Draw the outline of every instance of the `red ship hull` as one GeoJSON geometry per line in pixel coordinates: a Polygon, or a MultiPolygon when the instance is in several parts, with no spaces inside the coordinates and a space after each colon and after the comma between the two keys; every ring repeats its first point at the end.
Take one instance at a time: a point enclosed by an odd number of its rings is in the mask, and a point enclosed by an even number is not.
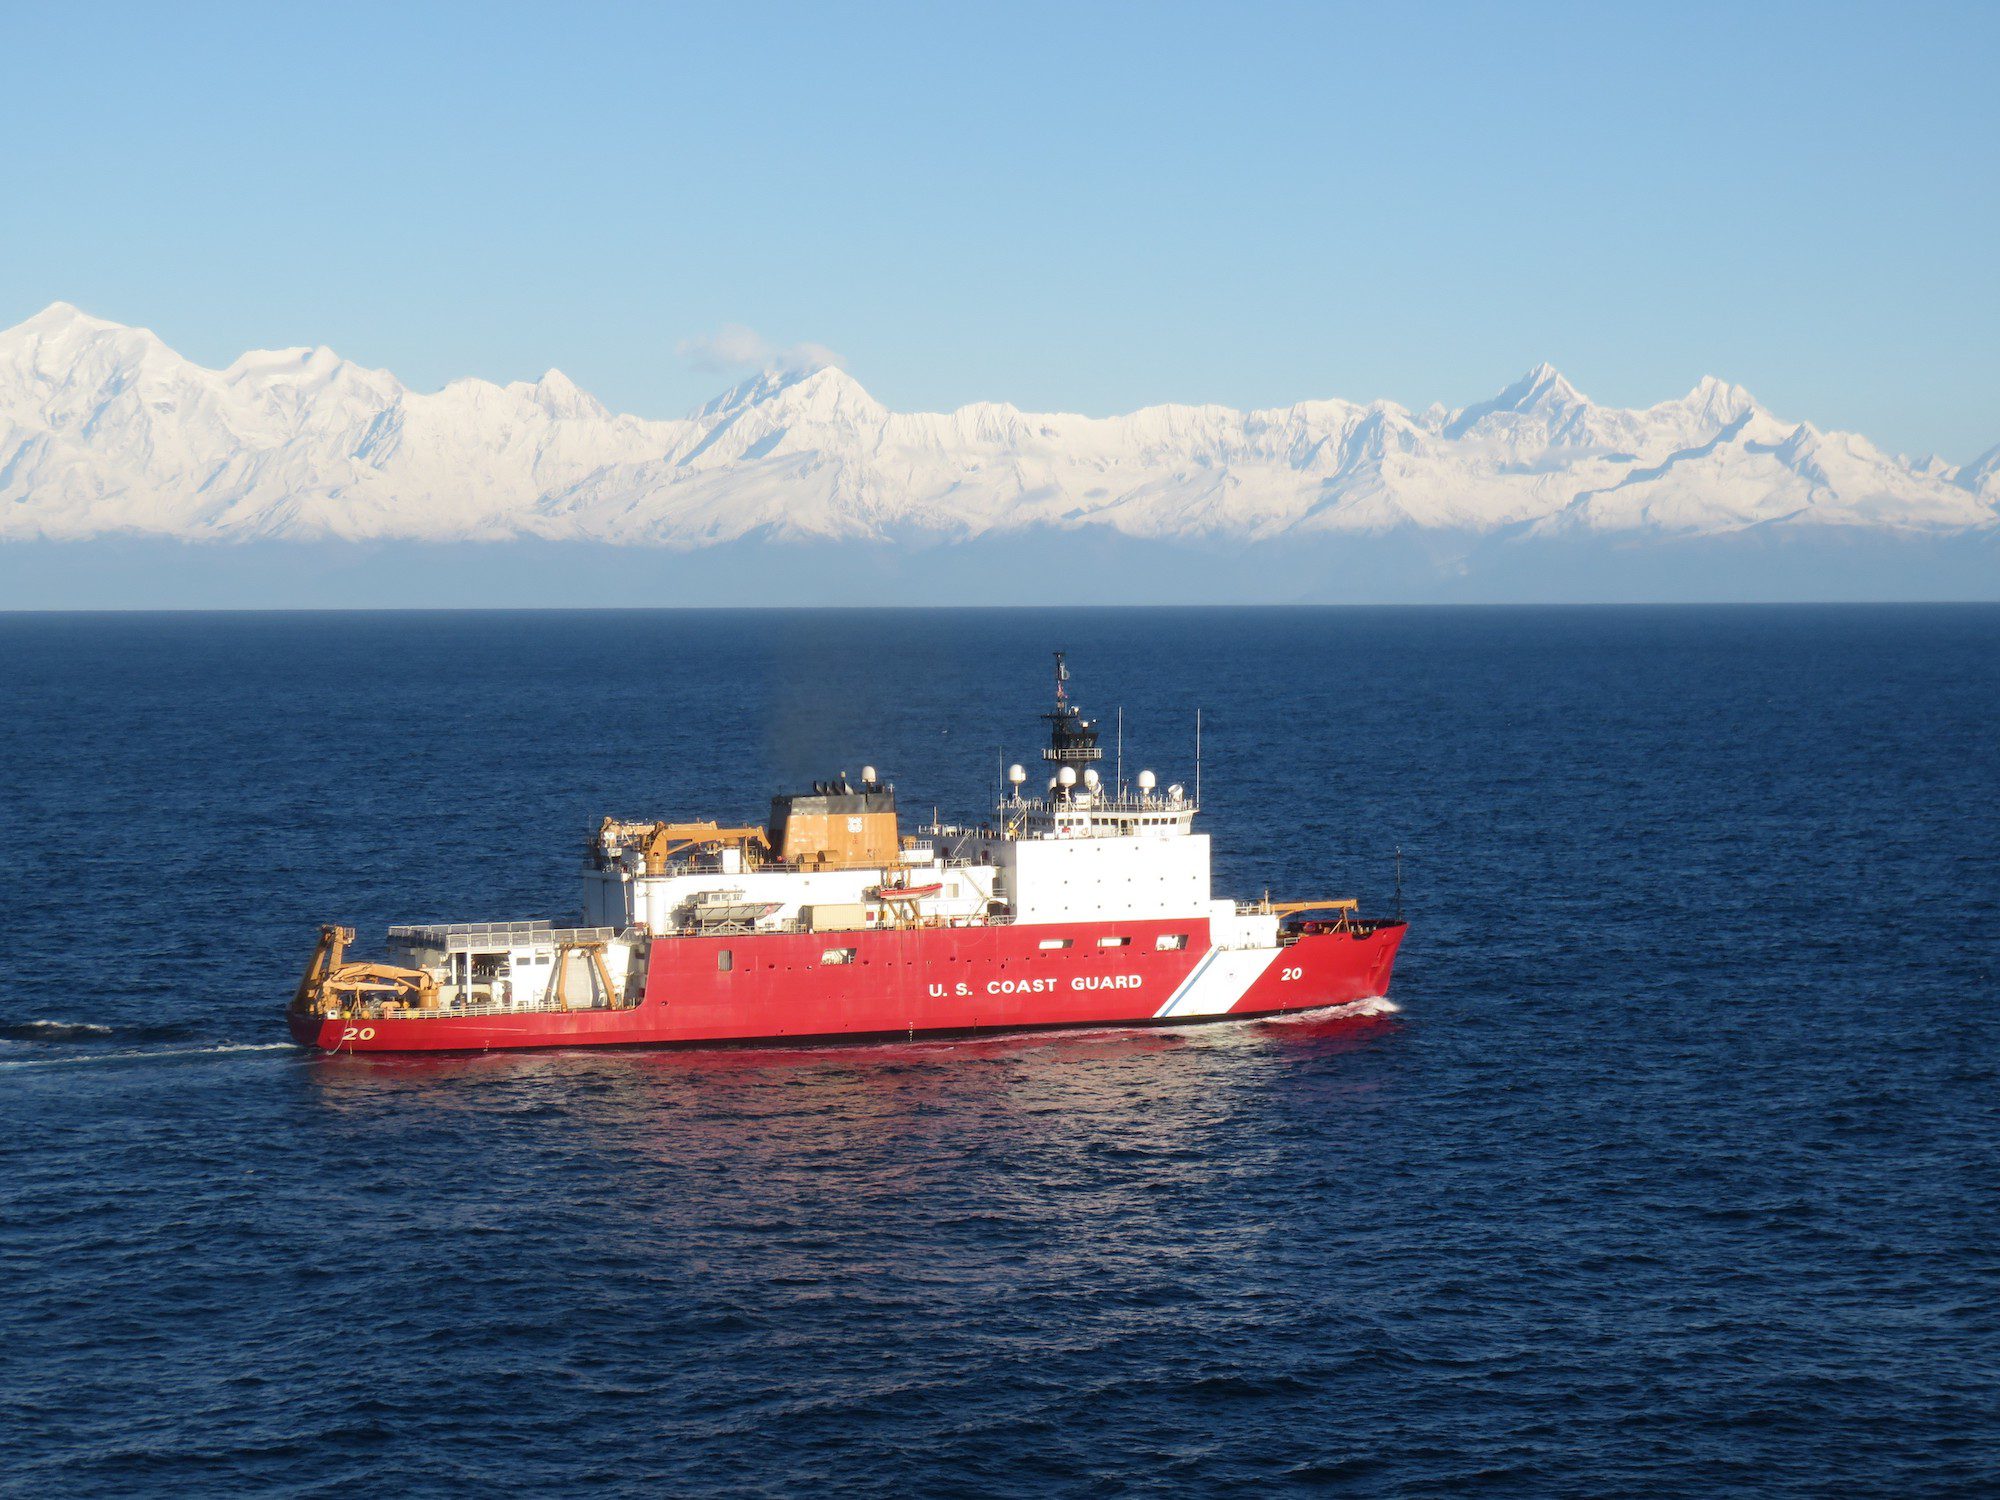
{"type": "Polygon", "coordinates": [[[1300,1011],[1384,996],[1405,927],[1400,921],[1310,932],[1275,948],[1214,949],[1206,920],[1179,919],[654,939],[647,952],[643,991],[637,1003],[616,1008],[324,1019],[293,1010],[288,1019],[297,1042],[329,1051],[463,1051],[519,1048],[829,1042],[1081,1026],[1169,1025],[1300,1011]],[[829,952],[852,954],[843,962],[827,962],[829,952]]]}

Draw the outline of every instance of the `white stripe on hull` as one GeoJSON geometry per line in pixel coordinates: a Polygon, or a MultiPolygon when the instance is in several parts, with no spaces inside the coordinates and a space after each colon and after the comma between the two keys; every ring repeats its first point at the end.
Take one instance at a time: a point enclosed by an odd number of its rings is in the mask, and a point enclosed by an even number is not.
{"type": "Polygon", "coordinates": [[[1234,1008],[1282,949],[1264,949],[1211,949],[1163,1006],[1155,1014],[1155,1018],[1219,1015],[1234,1008]]]}

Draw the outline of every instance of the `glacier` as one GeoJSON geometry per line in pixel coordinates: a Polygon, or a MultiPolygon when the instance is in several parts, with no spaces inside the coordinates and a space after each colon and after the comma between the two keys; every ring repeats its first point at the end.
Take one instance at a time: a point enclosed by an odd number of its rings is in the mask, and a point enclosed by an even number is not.
{"type": "Polygon", "coordinates": [[[1686,394],[1640,410],[1597,405],[1545,363],[1485,400],[1457,409],[1324,399],[1264,411],[1168,404],[1113,417],[1029,413],[988,402],[940,414],[891,412],[833,365],[764,371],[678,421],[616,414],[554,369],[533,382],[457,381],[428,394],[318,347],[253,352],[216,371],[186,360],[155,335],[56,304],[0,334],[0,545],[143,539],[232,544],[550,544],[677,553],[780,547],[885,549],[912,556],[975,544],[993,550],[1065,533],[1140,550],[1331,558],[1387,545],[1442,577],[1513,548],[1582,556],[1591,549],[1746,538],[1889,539],[1925,546],[1970,538],[1984,567],[2000,520],[2000,445],[1963,467],[1886,453],[1864,437],[1776,417],[1741,387],[1707,377],[1686,394]]]}

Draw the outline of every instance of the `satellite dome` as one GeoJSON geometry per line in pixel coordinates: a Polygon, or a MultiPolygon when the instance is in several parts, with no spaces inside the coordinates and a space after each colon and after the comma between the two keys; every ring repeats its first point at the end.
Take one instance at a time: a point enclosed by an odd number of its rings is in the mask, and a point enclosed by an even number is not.
{"type": "Polygon", "coordinates": [[[1019,764],[1014,764],[1008,769],[1007,778],[1010,783],[1017,787],[1023,784],[1026,779],[1026,773],[1023,766],[1019,764]]]}
{"type": "Polygon", "coordinates": [[[1142,770],[1139,774],[1137,783],[1142,792],[1151,792],[1157,784],[1155,774],[1150,770],[1142,770]]]}
{"type": "Polygon", "coordinates": [[[877,780],[877,773],[876,768],[872,765],[864,765],[862,769],[862,777],[865,782],[873,782],[877,780]]]}
{"type": "Polygon", "coordinates": [[[1086,768],[1083,774],[1083,779],[1086,786],[1094,790],[1099,785],[1100,779],[1099,774],[1095,768],[1086,768]]]}
{"type": "Polygon", "coordinates": [[[1077,779],[1075,769],[1066,765],[1060,768],[1057,778],[1060,785],[1066,788],[1074,785],[1077,779]]]}

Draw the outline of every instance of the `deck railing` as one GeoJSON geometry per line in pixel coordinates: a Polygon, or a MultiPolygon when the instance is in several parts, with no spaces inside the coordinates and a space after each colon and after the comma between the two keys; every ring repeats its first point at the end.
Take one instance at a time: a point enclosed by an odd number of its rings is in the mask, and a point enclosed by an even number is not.
{"type": "Polygon", "coordinates": [[[607,942],[617,938],[620,930],[612,927],[556,928],[547,919],[514,922],[401,925],[388,928],[389,942],[408,947],[436,948],[450,953],[469,952],[485,953],[524,948],[548,948],[564,944],[607,942]]]}
{"type": "Polygon", "coordinates": [[[342,1017],[353,1019],[410,1019],[421,1020],[503,1016],[508,1015],[543,1015],[570,1012],[603,1012],[636,1009],[641,1003],[640,998],[620,999],[611,1004],[588,1004],[572,1003],[565,1008],[536,997],[524,1000],[486,1001],[432,1007],[398,1006],[393,1009],[381,1003],[369,1003],[343,1010],[342,1017]]]}

